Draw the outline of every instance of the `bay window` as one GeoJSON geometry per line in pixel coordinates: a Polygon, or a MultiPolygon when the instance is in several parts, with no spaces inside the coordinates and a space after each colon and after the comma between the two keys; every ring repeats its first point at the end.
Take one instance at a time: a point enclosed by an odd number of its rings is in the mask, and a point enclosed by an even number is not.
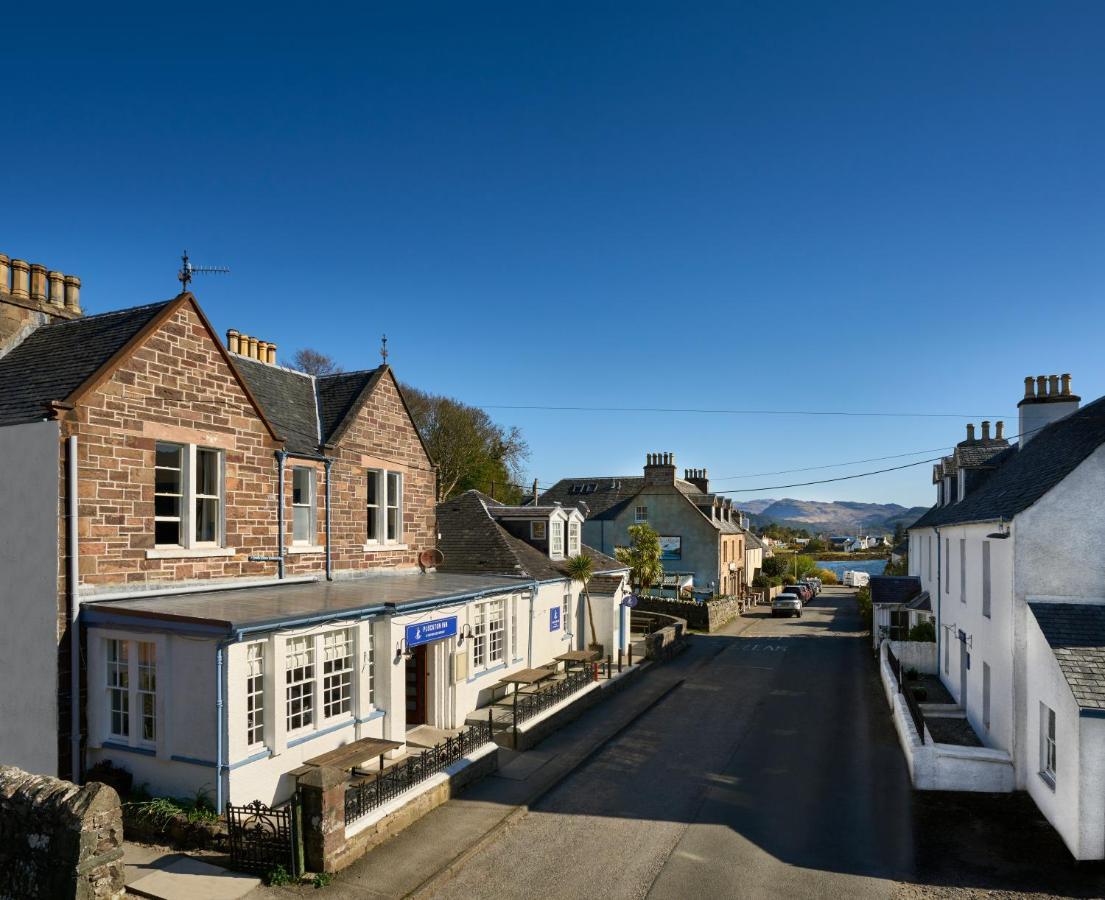
{"type": "Polygon", "coordinates": [[[286,646],[285,669],[286,693],[286,727],[290,733],[314,724],[314,683],[315,679],[314,656],[314,637],[309,636],[288,639],[286,646]]]}
{"type": "Polygon", "coordinates": [[[367,525],[366,532],[368,545],[401,544],[403,540],[403,524],[402,510],[403,478],[402,473],[384,470],[367,470],[367,498],[366,503],[367,525]]]}
{"type": "Polygon", "coordinates": [[[352,708],[353,652],[353,638],[351,628],[323,634],[323,714],[325,719],[349,713],[352,708]]]}
{"type": "Polygon", "coordinates": [[[175,547],[186,548],[218,546],[222,539],[224,502],[223,493],[222,454],[219,450],[192,445],[157,442],[155,450],[154,485],[154,542],[156,547],[175,547]]]}

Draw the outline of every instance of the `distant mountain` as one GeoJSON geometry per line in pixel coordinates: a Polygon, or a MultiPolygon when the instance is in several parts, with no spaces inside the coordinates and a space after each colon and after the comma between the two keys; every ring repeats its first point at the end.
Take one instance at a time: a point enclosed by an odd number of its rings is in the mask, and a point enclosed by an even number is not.
{"type": "Polygon", "coordinates": [[[849,501],[806,501],[786,498],[779,500],[757,500],[750,503],[739,503],[740,507],[749,513],[754,524],[763,525],[772,523],[795,528],[804,528],[812,532],[828,532],[848,534],[865,533],[892,533],[897,524],[909,525],[926,511],[926,507],[907,508],[897,504],[880,504],[849,501]]]}

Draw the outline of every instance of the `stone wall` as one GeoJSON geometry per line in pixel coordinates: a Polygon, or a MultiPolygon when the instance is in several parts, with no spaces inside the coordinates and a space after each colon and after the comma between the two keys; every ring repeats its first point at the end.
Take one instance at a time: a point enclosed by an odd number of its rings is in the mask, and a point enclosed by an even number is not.
{"type": "Polygon", "coordinates": [[[114,789],[96,782],[81,786],[48,776],[32,775],[14,767],[0,766],[0,897],[27,898],[76,898],[82,900],[122,897],[124,893],[123,838],[122,816],[119,797],[114,789]]]}
{"type": "Polygon", "coordinates": [[[688,627],[696,630],[711,632],[718,630],[742,612],[742,602],[737,599],[717,599],[698,603],[694,601],[641,596],[635,609],[644,612],[654,612],[677,617],[684,620],[688,627]]]}

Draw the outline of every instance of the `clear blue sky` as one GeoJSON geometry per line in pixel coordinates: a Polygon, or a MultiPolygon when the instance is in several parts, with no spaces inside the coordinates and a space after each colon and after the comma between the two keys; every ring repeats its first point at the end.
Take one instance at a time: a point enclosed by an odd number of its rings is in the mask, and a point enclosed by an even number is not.
{"type": "MultiPolygon", "coordinates": [[[[98,312],[172,296],[182,248],[198,263],[231,265],[233,274],[195,281],[195,291],[220,331],[233,326],[291,349],[313,345],[351,368],[376,365],[380,332],[388,332],[393,364],[403,380],[475,403],[877,411],[1014,415],[1024,374],[1069,372],[1087,400],[1105,391],[1101,341],[1105,276],[1105,4],[1098,2],[594,3],[210,5],[61,8],[34,19],[27,3],[6,10],[1,68],[5,91],[0,250],[82,276],[87,307],[98,312]]],[[[531,473],[547,484],[563,475],[637,472],[647,450],[673,450],[680,466],[707,466],[715,477],[802,467],[939,447],[960,438],[966,418],[830,418],[494,410],[499,420],[522,427],[532,446],[531,473]]],[[[932,494],[927,465],[897,473],[768,495],[928,503],[932,494]]],[[[716,487],[751,487],[805,479],[792,476],[715,482],[716,487]]],[[[868,464],[810,474],[823,477],[879,467],[868,464]]]]}

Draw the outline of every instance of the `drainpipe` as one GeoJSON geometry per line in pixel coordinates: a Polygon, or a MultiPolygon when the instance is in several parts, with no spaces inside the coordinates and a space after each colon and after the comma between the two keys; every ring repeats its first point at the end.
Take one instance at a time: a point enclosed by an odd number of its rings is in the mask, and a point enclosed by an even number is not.
{"type": "Polygon", "coordinates": [[[78,502],[78,474],[77,437],[72,435],[67,438],[67,537],[69,555],[67,561],[67,582],[69,606],[70,662],[71,669],[70,700],[71,758],[71,780],[75,783],[81,783],[80,689],[81,681],[80,674],[79,585],[78,502]]]}
{"type": "Polygon", "coordinates": [[[224,653],[228,640],[222,640],[216,646],[216,729],[217,739],[216,762],[216,810],[221,814],[224,810],[224,797],[223,778],[225,766],[224,761],[224,708],[223,685],[224,653]]]}
{"type": "Polygon", "coordinates": [[[251,555],[247,559],[252,562],[276,562],[278,567],[278,578],[282,580],[285,576],[285,530],[284,526],[285,488],[285,463],[288,453],[283,450],[276,450],[275,454],[278,465],[278,483],[277,498],[278,552],[276,556],[251,555]]]}
{"type": "MultiPolygon", "coordinates": [[[[533,633],[535,625],[534,618],[534,611],[535,601],[539,587],[539,582],[534,578],[531,587],[529,605],[529,624],[527,644],[527,667],[532,669],[533,661],[533,633]]],[[[567,623],[562,623],[562,628],[566,628],[567,623]]]]}
{"type": "Polygon", "coordinates": [[[334,460],[328,457],[325,461],[325,536],[326,543],[325,550],[325,573],[327,581],[332,581],[331,530],[331,468],[334,460]]]}
{"type": "Polygon", "coordinates": [[[936,593],[937,591],[936,616],[937,656],[937,673],[939,677],[943,669],[942,661],[944,648],[943,643],[945,639],[941,623],[943,579],[942,570],[942,544],[939,527],[933,527],[937,542],[936,593]]]}

